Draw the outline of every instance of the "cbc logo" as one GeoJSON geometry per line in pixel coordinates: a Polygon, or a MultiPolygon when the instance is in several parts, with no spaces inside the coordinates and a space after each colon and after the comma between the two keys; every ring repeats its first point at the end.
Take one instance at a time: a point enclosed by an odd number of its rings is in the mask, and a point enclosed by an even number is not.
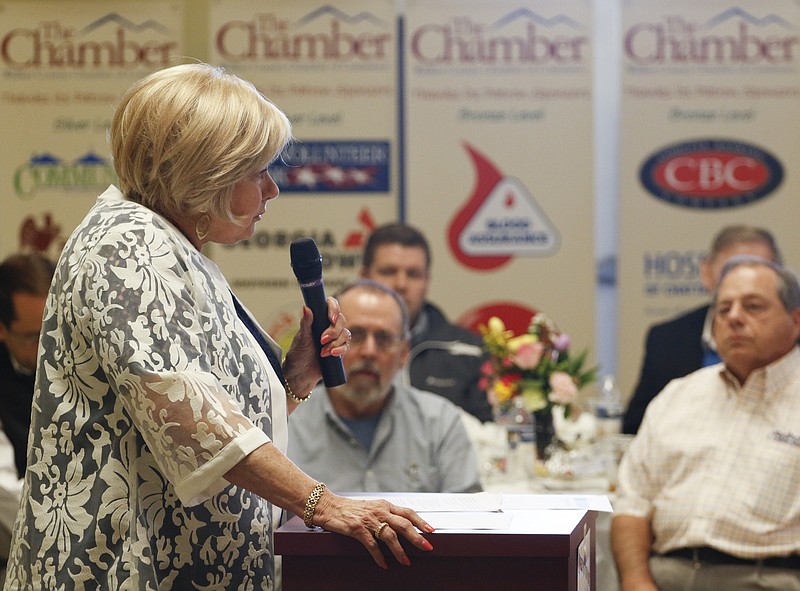
{"type": "Polygon", "coordinates": [[[640,179],[644,187],[657,198],[672,204],[692,208],[727,208],[741,206],[766,197],[779,186],[783,178],[783,168],[777,159],[765,151],[752,145],[726,140],[709,139],[672,145],[653,154],[645,162],[640,171],[640,179]]]}

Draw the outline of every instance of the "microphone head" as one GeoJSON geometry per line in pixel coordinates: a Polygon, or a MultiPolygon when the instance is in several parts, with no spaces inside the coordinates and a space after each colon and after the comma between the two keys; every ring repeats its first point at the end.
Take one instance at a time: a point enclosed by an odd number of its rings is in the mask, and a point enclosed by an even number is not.
{"type": "Polygon", "coordinates": [[[303,284],[315,281],[320,280],[322,275],[322,258],[316,244],[312,238],[301,238],[292,242],[290,246],[290,253],[291,265],[295,275],[300,283],[303,284]]]}

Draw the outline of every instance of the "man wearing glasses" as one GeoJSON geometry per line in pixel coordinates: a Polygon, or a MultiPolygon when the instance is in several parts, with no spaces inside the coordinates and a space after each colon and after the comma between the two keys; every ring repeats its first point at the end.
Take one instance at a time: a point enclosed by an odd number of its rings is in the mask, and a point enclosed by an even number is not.
{"type": "Polygon", "coordinates": [[[362,279],[348,286],[337,296],[352,335],[351,348],[343,360],[347,376],[347,384],[329,389],[319,384],[308,401],[290,415],[288,455],[299,467],[335,490],[349,492],[473,492],[481,490],[475,455],[456,406],[445,398],[404,385],[399,378],[409,353],[409,321],[405,304],[396,292],[377,282],[362,279]]]}
{"type": "Polygon", "coordinates": [[[45,302],[54,271],[54,264],[41,254],[17,254],[6,258],[0,266],[0,562],[5,563],[6,549],[17,513],[21,484],[27,462],[27,445],[39,340],[45,302]]]}

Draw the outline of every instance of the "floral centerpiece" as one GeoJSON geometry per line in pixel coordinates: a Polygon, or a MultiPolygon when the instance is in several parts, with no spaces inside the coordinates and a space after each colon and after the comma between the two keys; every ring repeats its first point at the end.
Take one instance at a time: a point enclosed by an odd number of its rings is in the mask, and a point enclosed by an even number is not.
{"type": "Polygon", "coordinates": [[[483,338],[484,349],[489,353],[489,358],[482,367],[481,385],[487,393],[494,407],[502,412],[520,404],[525,410],[549,421],[555,408],[562,419],[576,416],[579,390],[596,379],[596,368],[585,369],[588,350],[574,356],[570,354],[570,337],[559,330],[548,316],[540,312],[533,316],[526,333],[518,335],[507,329],[503,321],[496,317],[491,317],[486,325],[478,326],[483,338]]]}

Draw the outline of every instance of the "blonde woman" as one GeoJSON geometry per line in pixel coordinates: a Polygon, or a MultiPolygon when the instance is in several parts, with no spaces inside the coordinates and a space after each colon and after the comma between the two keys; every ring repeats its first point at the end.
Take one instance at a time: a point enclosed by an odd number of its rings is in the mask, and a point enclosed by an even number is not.
{"type": "MultiPolygon", "coordinates": [[[[146,77],[128,89],[113,117],[110,140],[120,188],[108,187],[70,238],[60,258],[46,306],[38,362],[28,466],[8,567],[6,589],[79,588],[122,589],[266,589],[274,587],[273,534],[278,506],[305,517],[307,524],[350,535],[363,543],[379,566],[387,567],[377,540],[384,541],[399,562],[410,563],[398,540],[402,535],[421,550],[431,547],[418,530],[433,531],[415,512],[383,502],[358,502],[335,495],[285,458],[287,414],[305,399],[321,377],[310,329],[312,314],[307,308],[282,366],[277,347],[240,304],[217,267],[200,252],[205,243],[231,244],[250,237],[278,191],[268,168],[292,137],[288,118],[249,83],[218,68],[195,64],[170,67],[146,77]]],[[[328,298],[329,326],[322,335],[323,355],[344,355],[351,336],[335,299],[328,298]]]]}

